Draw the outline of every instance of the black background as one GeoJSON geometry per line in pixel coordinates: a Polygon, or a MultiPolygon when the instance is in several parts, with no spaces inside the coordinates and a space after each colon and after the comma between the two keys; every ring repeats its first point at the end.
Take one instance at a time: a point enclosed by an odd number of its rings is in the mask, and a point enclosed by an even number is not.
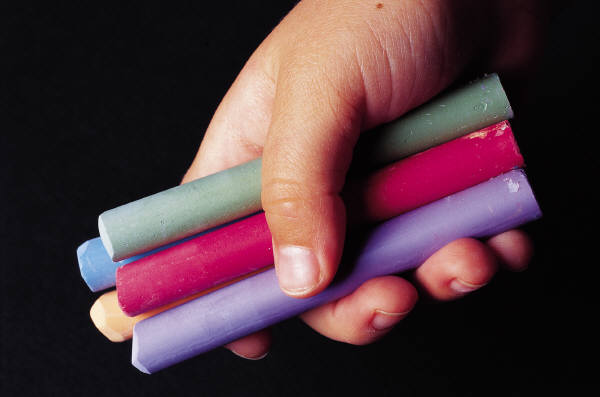
{"type": "Polygon", "coordinates": [[[74,249],[82,242],[97,235],[97,215],[105,210],[177,184],[194,155],[216,106],[252,51],[293,5],[293,1],[237,1],[214,4],[195,2],[182,7],[123,6],[45,6],[2,10],[0,104],[0,138],[1,349],[0,392],[3,396],[23,395],[274,395],[525,395],[567,391],[593,384],[595,335],[590,323],[598,313],[593,301],[597,289],[591,271],[597,265],[595,215],[598,157],[593,141],[598,133],[597,59],[599,37],[593,2],[571,2],[554,16],[540,68],[531,76],[528,95],[514,105],[516,114],[513,126],[528,165],[528,172],[546,218],[528,227],[538,251],[527,272],[516,274],[500,273],[488,287],[460,301],[442,304],[420,303],[414,312],[384,340],[362,348],[326,340],[295,319],[276,326],[271,354],[259,362],[244,361],[221,348],[148,377],[130,365],[130,343],[114,344],[105,339],[89,321],[88,310],[98,294],[91,293],[79,276],[74,249]]]}

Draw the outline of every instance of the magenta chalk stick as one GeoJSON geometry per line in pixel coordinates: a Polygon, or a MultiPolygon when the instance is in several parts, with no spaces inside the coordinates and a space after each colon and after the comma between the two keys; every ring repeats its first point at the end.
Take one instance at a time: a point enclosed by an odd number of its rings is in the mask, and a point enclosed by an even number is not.
{"type": "Polygon", "coordinates": [[[127,315],[134,316],[164,305],[251,272],[273,264],[272,241],[264,213],[255,215],[131,263],[118,269],[116,275],[117,293],[120,307],[127,315]]]}
{"type": "Polygon", "coordinates": [[[315,307],[350,294],[367,279],[414,269],[436,251],[450,242],[463,237],[483,238],[508,230],[541,217],[541,212],[523,171],[513,170],[490,180],[397,217],[381,224],[370,233],[358,255],[344,260],[338,273],[343,273],[323,292],[307,299],[290,298],[280,290],[274,268],[255,275],[142,321],[135,325],[133,335],[132,364],[143,372],[152,373],[262,329],[315,307]]]}
{"type": "Polygon", "coordinates": [[[412,156],[389,166],[373,174],[366,180],[351,184],[348,192],[344,196],[350,219],[358,217],[370,222],[388,219],[432,201],[475,185],[509,170],[523,165],[524,161],[520,153],[509,123],[505,121],[482,129],[412,156]]]}
{"type": "MultiPolygon", "coordinates": [[[[356,221],[356,213],[361,221],[378,221],[395,216],[484,181],[523,164],[523,160],[508,122],[502,122],[409,157],[374,173],[365,180],[358,181],[344,194],[351,220],[356,221]]],[[[245,274],[273,264],[271,237],[263,212],[261,213],[128,264],[117,269],[116,280],[119,303],[123,311],[131,317],[183,298],[245,274]]]]}

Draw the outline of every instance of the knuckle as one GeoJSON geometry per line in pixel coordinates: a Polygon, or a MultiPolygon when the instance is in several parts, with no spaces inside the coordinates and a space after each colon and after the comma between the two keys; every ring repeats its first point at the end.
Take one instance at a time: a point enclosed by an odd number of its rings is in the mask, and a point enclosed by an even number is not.
{"type": "Polygon", "coordinates": [[[299,182],[287,179],[280,178],[276,178],[264,184],[261,198],[264,211],[268,214],[291,219],[296,219],[300,217],[300,214],[304,213],[307,206],[306,197],[303,191],[305,190],[299,182]]]}

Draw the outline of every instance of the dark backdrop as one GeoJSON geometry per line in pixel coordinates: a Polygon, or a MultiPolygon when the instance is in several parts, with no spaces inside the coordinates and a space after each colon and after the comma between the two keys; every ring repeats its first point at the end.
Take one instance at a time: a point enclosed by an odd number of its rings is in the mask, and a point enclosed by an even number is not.
{"type": "Polygon", "coordinates": [[[552,20],[548,44],[537,73],[531,75],[529,94],[515,106],[514,129],[528,164],[529,174],[546,216],[528,228],[537,244],[537,254],[526,273],[499,275],[488,287],[462,300],[444,304],[420,303],[412,314],[386,338],[372,346],[354,347],[324,339],[295,319],[274,327],[275,342],[269,357],[257,362],[241,360],[222,348],[148,377],[130,365],[130,343],[114,344],[106,340],[89,321],[88,310],[98,294],[91,293],[80,278],[74,250],[80,243],[97,235],[97,215],[104,210],[177,184],[193,157],[216,106],[249,55],[292,6],[294,1],[225,2],[209,6],[200,1],[180,7],[124,6],[61,6],[2,8],[0,114],[1,337],[0,395],[175,395],[359,395],[523,395],[554,392],[593,383],[587,362],[595,337],[590,322],[596,314],[594,281],[595,213],[598,158],[592,140],[597,134],[597,54],[599,38],[592,2],[570,2],[552,20]]]}

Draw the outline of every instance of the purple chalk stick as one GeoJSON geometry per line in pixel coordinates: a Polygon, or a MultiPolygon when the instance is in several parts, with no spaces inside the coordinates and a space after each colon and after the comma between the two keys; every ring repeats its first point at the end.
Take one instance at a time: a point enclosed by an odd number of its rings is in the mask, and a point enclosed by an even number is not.
{"type": "Polygon", "coordinates": [[[152,373],[262,329],[315,307],[350,294],[365,281],[374,277],[401,272],[417,267],[436,251],[451,241],[465,237],[486,237],[505,231],[541,217],[541,213],[523,170],[514,170],[473,187],[397,217],[378,226],[369,235],[361,251],[351,263],[346,262],[344,269],[348,269],[347,275],[338,278],[322,293],[307,299],[295,299],[284,294],[280,289],[273,269],[243,280],[142,321],[135,325],[133,337],[132,364],[143,372],[152,373]]]}

